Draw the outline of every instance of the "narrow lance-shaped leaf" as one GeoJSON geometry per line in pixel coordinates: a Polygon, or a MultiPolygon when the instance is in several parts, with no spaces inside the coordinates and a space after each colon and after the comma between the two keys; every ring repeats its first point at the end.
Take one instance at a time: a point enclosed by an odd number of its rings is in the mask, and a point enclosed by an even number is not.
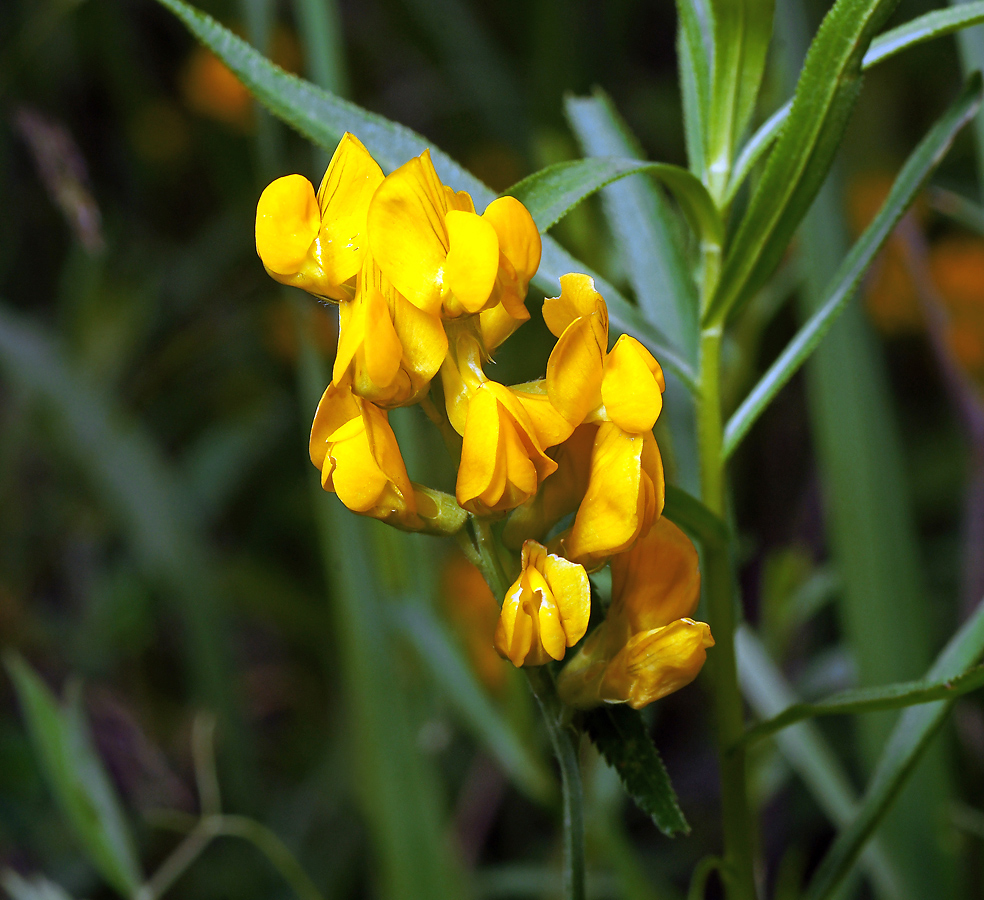
{"type": "Polygon", "coordinates": [[[861,61],[873,36],[899,0],[837,0],[821,25],[807,55],[794,96],[790,114],[725,259],[718,290],[704,314],[704,322],[721,322],[743,303],[771,274],[827,175],[860,89],[861,61]]]}
{"type": "Polygon", "coordinates": [[[677,42],[678,65],[681,91],[688,161],[690,169],[703,180],[705,165],[707,119],[709,112],[710,57],[707,12],[703,0],[677,0],[678,25],[677,42]]]}
{"type": "Polygon", "coordinates": [[[667,484],[665,488],[665,497],[663,513],[667,518],[688,532],[704,546],[721,547],[726,545],[730,538],[730,532],[726,523],[699,500],[675,485],[667,484]]]}
{"type": "MultiPolygon", "coordinates": [[[[223,60],[243,83],[269,110],[318,146],[332,151],[345,130],[355,132],[383,169],[390,172],[429,147],[436,170],[443,180],[457,190],[467,190],[481,210],[496,197],[494,192],[448,156],[410,129],[361,108],[288,73],[270,62],[247,43],[209,16],[180,0],[157,0],[186,25],[197,38],[223,60]]],[[[632,334],[645,344],[661,362],[674,371],[691,392],[696,389],[693,368],[672,349],[662,333],[637,312],[631,303],[610,284],[571,256],[552,238],[545,236],[540,268],[533,279],[534,285],[546,294],[559,292],[559,276],[576,270],[590,275],[607,301],[612,325],[632,334]]]]}
{"type": "Polygon", "coordinates": [[[90,860],[105,880],[120,894],[128,897],[138,888],[142,880],[133,838],[112,785],[93,747],[76,698],[76,708],[60,705],[43,682],[19,655],[9,653],[3,658],[18,696],[36,756],[51,790],[69,824],[75,832],[90,860]]]}
{"type": "MultiPolygon", "coordinates": [[[[977,24],[984,22],[984,0],[972,0],[966,3],[930,12],[886,32],[874,39],[862,61],[862,72],[904,51],[927,41],[948,35],[977,24]]],[[[745,145],[734,165],[726,199],[730,201],[748,175],[772,144],[788,117],[792,103],[788,101],[763,123],[745,145]]]]}
{"type": "Polygon", "coordinates": [[[656,826],[666,835],[689,834],[690,828],[683,815],[667,772],[638,712],[622,705],[600,706],[584,714],[583,719],[584,728],[607,761],[618,773],[627,792],[639,808],[650,816],[656,826]]]}
{"type": "Polygon", "coordinates": [[[768,46],[771,38],[774,0],[709,0],[713,26],[713,65],[710,100],[710,114],[708,126],[706,178],[715,196],[722,196],[728,181],[734,149],[753,111],[763,74],[768,46]]]}
{"type": "MultiPolygon", "coordinates": [[[[953,707],[955,698],[911,708],[903,713],[894,729],[869,783],[856,815],[851,823],[840,832],[815,873],[806,894],[807,900],[824,900],[833,896],[850,872],[854,863],[953,707]]],[[[956,678],[984,655],[984,599],[975,612],[951,639],[928,671],[926,680],[933,682],[956,678]]]]}
{"type": "Polygon", "coordinates": [[[731,417],[725,429],[724,454],[730,456],[754,422],[817,346],[852,296],[857,284],[899,220],[948,150],[957,134],[973,116],[981,103],[982,88],[980,74],[971,77],[958,98],[915,149],[898,175],[889,194],[875,218],[855,244],[834,277],[826,293],[827,299],[802,327],[731,417]]]}
{"type": "Polygon", "coordinates": [[[879,687],[853,689],[844,691],[817,702],[794,704],[775,717],[750,728],[739,743],[752,744],[800,721],[821,716],[859,714],[909,707],[941,700],[951,700],[984,686],[984,666],[978,666],[958,676],[934,682],[924,681],[902,682],[879,687]]]}
{"type": "MultiPolygon", "coordinates": [[[[610,184],[601,191],[606,218],[622,257],[639,306],[649,319],[666,333],[669,339],[691,359],[696,357],[699,315],[697,289],[682,245],[678,218],[658,186],[647,176],[641,175],[610,184]]],[[[586,156],[638,158],[642,154],[641,147],[615,109],[607,95],[597,88],[592,97],[565,99],[565,111],[569,122],[586,156]]]]}
{"type": "Polygon", "coordinates": [[[722,223],[712,199],[703,184],[690,171],[671,164],[625,159],[600,157],[558,163],[533,173],[503,192],[520,199],[529,210],[541,232],[546,231],[583,200],[607,185],[631,175],[647,173],[662,181],[673,193],[698,236],[719,243],[722,232],[722,223]]]}

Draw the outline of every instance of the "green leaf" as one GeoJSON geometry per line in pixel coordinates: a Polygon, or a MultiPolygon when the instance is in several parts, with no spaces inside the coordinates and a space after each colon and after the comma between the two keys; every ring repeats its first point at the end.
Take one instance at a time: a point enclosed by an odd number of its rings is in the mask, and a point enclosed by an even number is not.
{"type": "Polygon", "coordinates": [[[862,62],[862,69],[865,70],[907,49],[927,41],[948,35],[967,27],[984,22],[984,0],[975,0],[961,5],[932,11],[884,33],[874,39],[862,62]]]}
{"type": "MultiPolygon", "coordinates": [[[[602,190],[602,200],[607,220],[622,256],[637,302],[650,321],[660,327],[674,345],[683,349],[690,359],[697,357],[699,305],[696,288],[681,242],[676,217],[659,188],[646,176],[640,174],[609,185],[602,190]]],[[[590,98],[566,97],[564,110],[586,156],[639,157],[641,148],[605,93],[598,88],[590,98]]]]}
{"type": "Polygon", "coordinates": [[[669,837],[679,834],[689,834],[690,828],[679,806],[676,795],[661,758],[650,737],[639,713],[624,705],[598,707],[583,715],[583,726],[601,753],[619,775],[627,792],[639,808],[649,816],[662,833],[669,837]]]}
{"type": "Polygon", "coordinates": [[[725,546],[730,538],[730,531],[725,522],[699,500],[675,485],[667,484],[665,488],[665,500],[662,514],[695,537],[705,546],[725,546]]]}
{"type": "Polygon", "coordinates": [[[556,796],[556,786],[540,760],[523,742],[514,729],[499,712],[479,683],[445,626],[432,612],[423,606],[397,601],[390,605],[389,612],[397,629],[410,643],[438,686],[458,712],[471,731],[481,740],[516,784],[531,797],[541,803],[548,803],[556,796]]]}
{"type": "Polygon", "coordinates": [[[112,785],[92,745],[78,698],[70,705],[60,706],[47,687],[18,654],[5,652],[4,662],[16,690],[34,750],[40,766],[65,818],[73,829],[92,863],[107,882],[121,895],[129,896],[141,885],[142,877],[133,839],[112,785]]]}
{"type": "MultiPolygon", "coordinates": [[[[850,779],[814,722],[801,722],[773,736],[779,750],[790,766],[799,776],[820,808],[834,825],[842,827],[852,819],[857,807],[857,798],[850,779]]],[[[738,669],[742,692],[752,709],[761,717],[773,717],[797,701],[796,696],[752,629],[743,624],[736,632],[735,643],[738,669]]],[[[864,868],[881,895],[887,897],[902,897],[901,878],[886,855],[880,842],[875,840],[866,848],[862,860],[864,868]]]]}
{"type": "Polygon", "coordinates": [[[678,67],[681,90],[688,161],[690,169],[703,180],[705,166],[707,119],[709,112],[710,54],[709,49],[710,37],[706,32],[709,14],[703,0],[677,0],[678,25],[677,42],[678,67]]]}
{"type": "Polygon", "coordinates": [[[533,173],[503,192],[522,201],[529,210],[540,231],[544,232],[586,198],[612,182],[635,174],[648,173],[659,179],[674,195],[698,237],[719,244],[722,234],[722,223],[712,199],[699,179],[688,170],[669,164],[617,158],[593,158],[561,162],[533,173]]]}
{"type": "Polygon", "coordinates": [[[735,147],[752,114],[764,71],[767,51],[772,34],[774,0],[709,0],[713,25],[713,62],[707,142],[706,178],[715,196],[722,196],[727,185],[735,147]]]}
{"type": "Polygon", "coordinates": [[[720,322],[735,311],[771,274],[827,175],[860,89],[861,61],[871,39],[899,0],[837,0],[821,25],[804,62],[788,118],[726,255],[718,290],[704,314],[704,322],[720,322]]]}
{"type": "Polygon", "coordinates": [[[35,876],[28,880],[23,878],[11,869],[5,869],[0,874],[0,884],[13,900],[72,900],[69,894],[59,885],[42,876],[35,876]]]}
{"type": "MultiPolygon", "coordinates": [[[[430,147],[434,165],[443,181],[456,189],[469,191],[477,208],[482,209],[496,197],[495,193],[448,156],[412,130],[356,106],[286,72],[266,59],[247,43],[212,18],[180,0],[157,0],[185,24],[189,31],[224,61],[243,83],[270,111],[320,147],[332,152],[345,130],[355,132],[385,172],[391,171],[430,147]]],[[[552,238],[545,235],[540,267],[532,283],[545,294],[559,293],[559,275],[576,271],[590,275],[607,301],[612,325],[637,337],[650,349],[661,363],[674,371],[691,392],[696,389],[693,367],[674,350],[661,332],[650,323],[610,284],[572,257],[552,238]]]]}
{"type": "Polygon", "coordinates": [[[972,119],[982,100],[982,81],[979,73],[971,77],[958,98],[923,139],[903,166],[878,214],[852,248],[828,287],[820,307],[800,329],[731,417],[725,429],[723,452],[726,458],[731,455],[754,422],[818,345],[851,298],[860,279],[922,187],[949,149],[958,132],[972,119]]]}
{"type": "MultiPolygon", "coordinates": [[[[862,61],[861,67],[863,71],[921,43],[956,32],[984,21],[984,0],[974,0],[948,9],[935,10],[876,37],[872,42],[862,61]]],[[[792,105],[790,100],[774,113],[754,134],[744,146],[733,168],[731,180],[726,196],[727,201],[731,200],[744,180],[778,135],[788,116],[792,105]]]]}
{"type": "Polygon", "coordinates": [[[842,691],[818,702],[794,704],[772,719],[758,724],[746,732],[740,744],[754,743],[802,720],[822,716],[856,714],[903,708],[941,700],[950,700],[984,686],[984,666],[978,666],[956,677],[936,682],[920,681],[902,682],[879,687],[861,688],[842,691]]]}
{"type": "MultiPolygon", "coordinates": [[[[954,698],[908,709],[902,714],[879,760],[857,812],[849,825],[840,832],[815,873],[805,896],[809,900],[824,900],[834,894],[849,873],[855,861],[956,702],[954,698]]],[[[958,678],[984,654],[984,599],[981,604],[943,649],[925,676],[928,683],[958,678]]]]}

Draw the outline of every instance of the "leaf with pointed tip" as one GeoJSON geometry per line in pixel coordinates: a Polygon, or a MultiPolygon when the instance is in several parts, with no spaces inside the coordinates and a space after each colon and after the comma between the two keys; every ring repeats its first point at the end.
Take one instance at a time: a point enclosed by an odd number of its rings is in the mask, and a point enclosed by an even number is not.
{"type": "Polygon", "coordinates": [[[583,715],[583,726],[604,757],[619,775],[626,791],[640,809],[649,815],[659,830],[668,837],[690,833],[690,827],[684,817],[663,762],[647,731],[639,712],[623,705],[606,705],[591,710],[583,715]]]}

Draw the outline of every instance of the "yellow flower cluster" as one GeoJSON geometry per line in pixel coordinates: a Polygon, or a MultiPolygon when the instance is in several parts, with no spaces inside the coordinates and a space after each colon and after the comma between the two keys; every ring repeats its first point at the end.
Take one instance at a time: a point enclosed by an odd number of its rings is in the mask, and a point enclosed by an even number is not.
{"type": "MultiPolygon", "coordinates": [[[[325,485],[350,509],[408,530],[450,534],[461,529],[468,516],[503,519],[502,540],[522,556],[521,574],[505,596],[494,640],[497,651],[518,666],[559,660],[586,635],[591,605],[589,574],[613,559],[613,572],[649,565],[643,551],[674,528],[660,519],[664,490],[662,462],[652,429],[661,410],[664,381],[659,364],[640,342],[623,334],[610,351],[607,306],[588,275],[563,275],[560,296],[543,301],[543,319],[557,340],[542,380],[508,387],[489,378],[483,369],[494,350],[530,316],[524,304],[528,285],[539,264],[542,243],[531,215],[517,199],[501,196],[479,216],[469,195],[441,183],[427,151],[386,176],[355,136],[344,135],[316,193],[310,181],[296,174],[277,179],[263,191],[257,210],[255,246],[270,276],[339,304],[339,339],[332,380],[321,399],[311,431],[310,452],[325,485]],[[410,481],[386,411],[390,409],[424,401],[462,440],[454,498],[410,481]],[[443,412],[428,399],[439,382],[443,412]]],[[[679,617],[663,622],[664,595],[641,584],[612,605],[603,641],[591,636],[592,665],[574,661],[593,674],[602,654],[614,668],[601,687],[566,688],[579,705],[619,700],[638,706],[694,678],[712,641],[707,627],[679,617]],[[635,603],[649,613],[625,613],[635,603]],[[613,623],[621,616],[635,631],[613,623]]],[[[684,572],[688,584],[699,583],[694,552],[693,570],[684,572]]]]}

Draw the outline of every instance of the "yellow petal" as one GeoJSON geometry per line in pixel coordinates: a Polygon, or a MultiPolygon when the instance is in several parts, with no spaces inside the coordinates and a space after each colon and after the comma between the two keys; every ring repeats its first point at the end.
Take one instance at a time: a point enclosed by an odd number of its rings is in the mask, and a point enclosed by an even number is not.
{"type": "Polygon", "coordinates": [[[414,510],[414,494],[396,437],[389,423],[385,412],[369,402],[361,402],[368,440],[373,457],[377,464],[385,475],[395,494],[391,501],[394,510],[414,510]]]}
{"type": "Polygon", "coordinates": [[[714,645],[709,626],[684,617],[660,628],[633,636],[611,662],[605,672],[600,691],[601,698],[610,702],[627,702],[631,707],[638,709],[685,686],[694,680],[706,660],[706,649],[714,645]]]}
{"type": "Polygon", "coordinates": [[[353,134],[345,133],[338,145],[323,178],[318,194],[320,212],[321,260],[326,279],[332,285],[341,285],[358,274],[368,248],[367,217],[370,201],[383,179],[382,171],[363,145],[353,134]]]}
{"type": "Polygon", "coordinates": [[[440,313],[444,292],[444,268],[449,248],[449,240],[445,223],[448,204],[444,189],[431,163],[429,152],[425,151],[420,157],[412,159],[385,178],[376,191],[369,205],[368,218],[369,241],[372,254],[385,276],[411,303],[432,314],[440,313]]]}
{"type": "Polygon", "coordinates": [[[446,356],[448,348],[448,339],[440,318],[422,311],[408,301],[398,293],[394,298],[393,315],[393,323],[403,349],[405,363],[411,371],[423,381],[429,382],[440,368],[446,356]]]}
{"type": "Polygon", "coordinates": [[[530,319],[530,313],[521,301],[517,303],[513,295],[509,294],[493,307],[483,310],[480,314],[480,329],[483,343],[486,349],[490,354],[515,332],[518,327],[530,319]]]}
{"type": "Polygon", "coordinates": [[[339,304],[339,336],[332,376],[334,382],[340,384],[347,378],[354,374],[351,369],[357,353],[365,340],[365,296],[358,293],[353,300],[339,304]]]}
{"type": "Polygon", "coordinates": [[[609,617],[625,619],[628,634],[647,631],[664,626],[675,620],[691,616],[697,608],[700,594],[700,577],[698,555],[693,543],[676,525],[663,516],[626,552],[614,556],[611,561],[612,585],[612,602],[609,617]]]}
{"type": "Polygon", "coordinates": [[[598,316],[592,314],[577,318],[563,331],[548,359],[546,381],[549,398],[556,409],[575,426],[581,424],[589,413],[601,404],[601,389],[606,351],[607,332],[598,316]]]}
{"type": "Polygon", "coordinates": [[[516,667],[522,666],[531,648],[533,635],[533,621],[530,615],[523,609],[521,585],[517,582],[511,588],[504,601],[494,636],[494,645],[498,653],[503,657],[510,660],[516,667]]]}
{"type": "MultiPolygon", "coordinates": [[[[573,646],[585,635],[588,626],[591,606],[590,586],[587,574],[583,567],[558,555],[548,554],[543,564],[543,570],[558,608],[567,646],[573,646]]],[[[563,654],[553,658],[560,659],[563,654]]]]}
{"type": "Polygon", "coordinates": [[[627,549],[640,533],[645,512],[645,495],[642,489],[641,457],[643,452],[643,436],[627,434],[613,424],[605,422],[600,426],[592,449],[591,472],[586,492],[577,513],[571,533],[566,542],[568,556],[591,569],[603,563],[609,556],[627,549]]]}
{"type": "Polygon", "coordinates": [[[520,201],[510,196],[503,196],[491,202],[481,217],[492,224],[498,237],[499,248],[512,265],[524,288],[537,270],[540,261],[542,248],[540,235],[530,213],[520,201]]]}
{"type": "Polygon", "coordinates": [[[276,179],[264,189],[258,201],[255,228],[256,249],[265,267],[272,273],[288,276],[299,271],[318,235],[320,224],[320,212],[311,182],[301,175],[293,174],[276,179]]]}
{"type": "Polygon", "coordinates": [[[450,246],[444,269],[444,283],[468,313],[476,313],[487,304],[494,284],[498,268],[499,250],[496,232],[490,223],[472,212],[452,210],[446,214],[445,221],[450,246]]]}
{"type": "Polygon", "coordinates": [[[560,297],[544,299],[542,310],[544,321],[551,332],[558,338],[576,318],[596,313],[603,323],[605,332],[604,344],[607,351],[607,338],[608,320],[607,307],[603,298],[595,289],[593,278],[579,273],[571,273],[560,277],[562,291],[560,297]]]}
{"type": "Polygon", "coordinates": [[[380,500],[389,482],[385,474],[375,462],[364,426],[353,436],[332,443],[329,452],[334,466],[332,476],[334,490],[346,507],[355,512],[364,513],[374,508],[380,500]]]}
{"type": "Polygon", "coordinates": [[[548,656],[555,660],[563,659],[567,645],[565,631],[562,624],[561,617],[553,596],[545,593],[541,598],[538,613],[538,619],[540,643],[548,656]]]}
{"type": "Polygon", "coordinates": [[[366,374],[373,383],[381,387],[386,387],[392,383],[400,370],[403,354],[403,348],[392,321],[386,300],[378,290],[370,289],[365,300],[365,354],[366,374]]]}
{"type": "Polygon", "coordinates": [[[468,509],[472,501],[490,493],[501,493],[505,482],[505,471],[499,460],[500,450],[500,420],[497,401],[491,393],[480,390],[468,403],[456,488],[456,498],[462,507],[468,509]]]}
{"type": "Polygon", "coordinates": [[[625,431],[635,433],[651,431],[662,409],[662,373],[656,361],[645,347],[631,336],[622,334],[605,360],[601,392],[607,416],[625,431]],[[660,381],[656,377],[654,369],[660,373],[660,381]]]}
{"type": "Polygon", "coordinates": [[[360,409],[348,386],[340,387],[334,383],[330,383],[324,392],[314,417],[309,442],[309,451],[311,460],[318,469],[322,469],[328,449],[329,438],[344,424],[360,416],[360,409]]]}
{"type": "Polygon", "coordinates": [[[547,393],[545,378],[541,380],[511,387],[512,392],[522,405],[531,420],[537,441],[545,449],[557,445],[568,439],[574,431],[574,427],[552,404],[547,393]]]}

